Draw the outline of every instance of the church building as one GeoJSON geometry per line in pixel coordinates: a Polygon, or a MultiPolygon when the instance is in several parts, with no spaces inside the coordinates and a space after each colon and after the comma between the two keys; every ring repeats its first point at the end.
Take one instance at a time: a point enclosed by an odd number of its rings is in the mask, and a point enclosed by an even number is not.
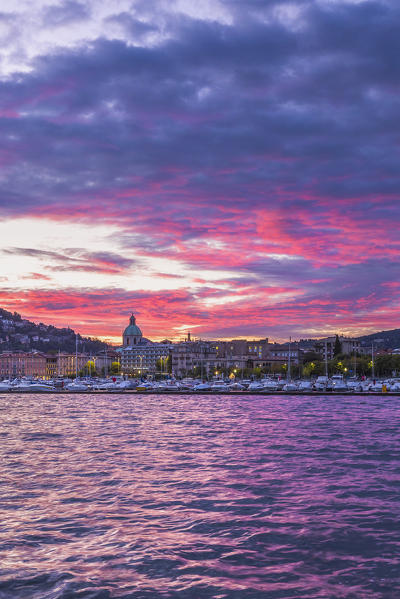
{"type": "Polygon", "coordinates": [[[143,337],[142,332],[136,323],[136,319],[133,312],[130,317],[129,324],[124,331],[122,337],[123,346],[118,350],[121,357],[121,372],[124,374],[133,374],[141,376],[157,372],[157,362],[161,361],[162,366],[161,371],[166,372],[166,361],[171,352],[172,344],[168,343],[155,343],[143,337]]]}

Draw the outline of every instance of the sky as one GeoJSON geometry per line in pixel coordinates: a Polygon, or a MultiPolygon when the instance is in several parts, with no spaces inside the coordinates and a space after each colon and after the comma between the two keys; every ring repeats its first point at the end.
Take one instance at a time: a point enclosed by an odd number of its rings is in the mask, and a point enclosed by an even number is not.
{"type": "Polygon", "coordinates": [[[400,4],[395,0],[106,0],[45,0],[2,0],[0,12],[0,129],[0,306],[32,320],[72,328],[83,334],[118,342],[132,310],[145,336],[155,340],[181,338],[190,330],[194,336],[212,339],[269,337],[272,341],[337,333],[356,335],[398,327],[400,288],[399,122],[400,108],[400,4]]]}

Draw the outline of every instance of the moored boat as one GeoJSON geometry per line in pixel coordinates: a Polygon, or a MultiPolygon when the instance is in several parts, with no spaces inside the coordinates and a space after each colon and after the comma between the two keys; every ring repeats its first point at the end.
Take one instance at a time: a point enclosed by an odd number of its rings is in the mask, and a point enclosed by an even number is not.
{"type": "Polygon", "coordinates": [[[81,382],[71,382],[65,386],[65,390],[69,391],[70,392],[87,392],[89,389],[87,385],[81,382]]]}
{"type": "Polygon", "coordinates": [[[207,382],[203,382],[194,386],[193,389],[194,392],[203,392],[210,391],[211,389],[211,384],[207,382]]]}
{"type": "Polygon", "coordinates": [[[331,377],[332,390],[336,392],[347,392],[348,388],[346,383],[343,378],[343,375],[337,374],[331,377]]]}
{"type": "Polygon", "coordinates": [[[229,386],[225,382],[221,380],[218,380],[211,384],[211,391],[216,392],[220,392],[229,391],[229,386]]]}

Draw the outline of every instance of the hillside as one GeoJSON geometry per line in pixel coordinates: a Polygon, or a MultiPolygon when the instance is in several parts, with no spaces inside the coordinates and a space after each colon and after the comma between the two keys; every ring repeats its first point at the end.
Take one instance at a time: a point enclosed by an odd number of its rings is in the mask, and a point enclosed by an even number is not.
{"type": "MultiPolygon", "coordinates": [[[[0,308],[0,351],[17,351],[21,350],[26,351],[36,350],[48,353],[61,351],[69,353],[75,352],[76,334],[71,328],[59,328],[41,323],[37,324],[23,318],[16,312],[12,313],[0,308]]],[[[95,353],[111,346],[97,339],[81,337],[78,333],[78,351],[96,354],[95,353]]]]}
{"type": "Polygon", "coordinates": [[[400,329],[394,329],[392,330],[382,331],[367,335],[358,338],[363,346],[371,345],[372,341],[374,341],[374,345],[376,344],[377,347],[387,348],[389,349],[400,348],[400,329]]]}

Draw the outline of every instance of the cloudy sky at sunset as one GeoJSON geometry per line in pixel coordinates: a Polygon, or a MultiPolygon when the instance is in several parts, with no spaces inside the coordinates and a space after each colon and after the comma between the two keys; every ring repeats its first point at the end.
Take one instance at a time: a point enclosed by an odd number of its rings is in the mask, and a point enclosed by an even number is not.
{"type": "Polygon", "coordinates": [[[395,0],[106,0],[62,1],[42,0],[3,0],[0,11],[1,69],[0,104],[1,139],[0,154],[0,306],[32,320],[71,327],[83,334],[118,340],[132,309],[145,335],[154,339],[179,338],[188,330],[202,338],[265,337],[276,339],[322,336],[332,332],[356,334],[398,327],[400,284],[399,124],[400,106],[400,3],[395,0]]]}

